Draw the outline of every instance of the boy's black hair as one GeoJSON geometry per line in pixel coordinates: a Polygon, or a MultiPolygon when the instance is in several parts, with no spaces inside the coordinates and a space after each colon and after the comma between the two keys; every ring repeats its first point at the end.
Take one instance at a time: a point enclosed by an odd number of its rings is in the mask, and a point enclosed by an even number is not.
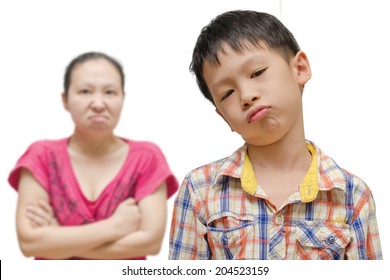
{"type": "Polygon", "coordinates": [[[224,13],[218,16],[202,29],[195,46],[193,53],[192,61],[190,65],[190,71],[195,74],[198,86],[205,97],[215,105],[213,99],[204,79],[203,72],[204,61],[208,61],[212,64],[219,65],[218,52],[222,50],[222,44],[225,43],[234,50],[239,52],[248,47],[246,43],[259,47],[262,43],[278,52],[288,61],[292,55],[295,55],[300,49],[293,35],[276,17],[266,13],[244,10],[237,10],[224,13]]]}
{"type": "Polygon", "coordinates": [[[70,84],[71,76],[74,69],[77,65],[81,64],[90,60],[103,59],[107,60],[109,62],[116,68],[120,75],[121,79],[121,84],[123,92],[124,94],[125,77],[124,73],[123,68],[119,62],[117,60],[110,56],[104,53],[98,52],[87,52],[82,54],[81,54],[73,59],[68,65],[66,68],[64,78],[64,95],[67,96],[70,84]]]}

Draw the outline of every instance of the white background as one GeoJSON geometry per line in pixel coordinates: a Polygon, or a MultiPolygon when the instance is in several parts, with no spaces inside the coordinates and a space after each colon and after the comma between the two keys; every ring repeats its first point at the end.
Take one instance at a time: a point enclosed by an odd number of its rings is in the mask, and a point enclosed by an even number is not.
{"type": "MultiPolygon", "coordinates": [[[[165,154],[172,170],[180,182],[189,171],[198,166],[229,155],[242,144],[241,137],[232,133],[198,89],[194,78],[188,70],[194,45],[201,28],[220,13],[235,9],[249,9],[267,12],[275,15],[292,31],[301,47],[307,54],[311,63],[313,76],[306,86],[303,97],[306,137],[314,142],[343,167],[361,177],[372,188],[377,206],[377,215],[385,260],[389,249],[389,223],[386,216],[389,211],[389,182],[388,178],[389,140],[389,83],[390,48],[388,27],[390,26],[389,9],[386,1],[374,0],[357,1],[337,0],[318,1],[302,0],[246,0],[146,1],[94,0],[76,1],[22,0],[6,1],[0,0],[0,184],[1,229],[0,258],[13,268],[25,259],[18,249],[15,228],[15,213],[17,194],[6,182],[9,172],[30,143],[37,140],[62,138],[72,133],[73,125],[69,115],[63,110],[60,97],[65,67],[72,58],[85,51],[102,51],[117,58],[123,64],[126,76],[126,102],[120,123],[116,131],[118,135],[138,140],[149,140],[158,144],[165,154]]],[[[169,221],[161,253],[148,259],[165,263],[167,258],[169,221]]],[[[173,198],[169,202],[169,220],[173,198]]]]}

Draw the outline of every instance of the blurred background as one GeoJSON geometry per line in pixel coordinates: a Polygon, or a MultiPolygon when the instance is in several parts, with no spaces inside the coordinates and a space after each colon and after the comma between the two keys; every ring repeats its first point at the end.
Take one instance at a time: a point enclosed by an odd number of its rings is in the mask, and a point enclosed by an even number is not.
{"type": "MultiPolygon", "coordinates": [[[[17,160],[31,143],[40,139],[55,139],[68,136],[72,133],[73,123],[61,103],[62,81],[65,67],[72,58],[85,51],[101,51],[113,56],[123,64],[126,76],[126,102],[116,134],[136,140],[149,140],[159,145],[165,154],[172,170],[181,182],[187,173],[199,166],[229,155],[243,143],[242,139],[231,131],[221,118],[216,114],[213,107],[201,94],[192,75],[188,70],[195,41],[202,27],[218,14],[234,9],[249,9],[271,13],[279,18],[295,36],[302,49],[309,57],[313,74],[306,86],[303,96],[306,137],[314,142],[343,167],[362,178],[372,189],[377,207],[377,216],[385,259],[390,243],[385,237],[390,235],[389,224],[384,215],[390,210],[386,200],[390,194],[388,187],[389,134],[385,124],[390,120],[390,114],[388,110],[390,50],[388,27],[390,23],[388,2],[376,0],[354,1],[267,0],[181,1],[175,0],[156,1],[85,0],[81,1],[16,0],[0,2],[0,29],[1,33],[0,56],[0,205],[1,209],[0,258],[14,264],[26,259],[18,248],[15,227],[15,214],[17,194],[8,184],[7,177],[17,160]]],[[[173,197],[169,201],[168,220],[163,248],[158,255],[149,257],[150,260],[167,260],[168,244],[173,197]]]]}

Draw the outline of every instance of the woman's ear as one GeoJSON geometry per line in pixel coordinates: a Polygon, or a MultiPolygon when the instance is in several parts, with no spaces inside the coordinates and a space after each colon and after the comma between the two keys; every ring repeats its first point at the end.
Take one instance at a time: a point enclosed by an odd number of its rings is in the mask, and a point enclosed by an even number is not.
{"type": "Polygon", "coordinates": [[[234,130],[230,125],[229,123],[220,111],[216,108],[215,110],[218,115],[222,117],[224,121],[228,124],[232,132],[234,132],[234,130]]]}
{"type": "Polygon", "coordinates": [[[63,106],[66,111],[70,111],[68,109],[68,101],[67,96],[64,91],[61,95],[62,99],[63,106]]]}
{"type": "Polygon", "coordinates": [[[311,76],[311,69],[309,61],[307,56],[303,51],[299,51],[294,58],[294,66],[296,70],[298,83],[302,88],[306,83],[306,82],[310,80],[311,76]]]}

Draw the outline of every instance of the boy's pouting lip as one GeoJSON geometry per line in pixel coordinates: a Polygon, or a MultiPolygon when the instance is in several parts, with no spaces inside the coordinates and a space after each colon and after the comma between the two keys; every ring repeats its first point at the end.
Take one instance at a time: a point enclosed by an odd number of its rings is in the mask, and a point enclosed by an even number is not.
{"type": "Polygon", "coordinates": [[[262,119],[267,116],[268,111],[272,108],[269,106],[257,106],[259,107],[255,107],[248,111],[247,117],[246,118],[248,122],[249,123],[257,121],[262,119]]]}

